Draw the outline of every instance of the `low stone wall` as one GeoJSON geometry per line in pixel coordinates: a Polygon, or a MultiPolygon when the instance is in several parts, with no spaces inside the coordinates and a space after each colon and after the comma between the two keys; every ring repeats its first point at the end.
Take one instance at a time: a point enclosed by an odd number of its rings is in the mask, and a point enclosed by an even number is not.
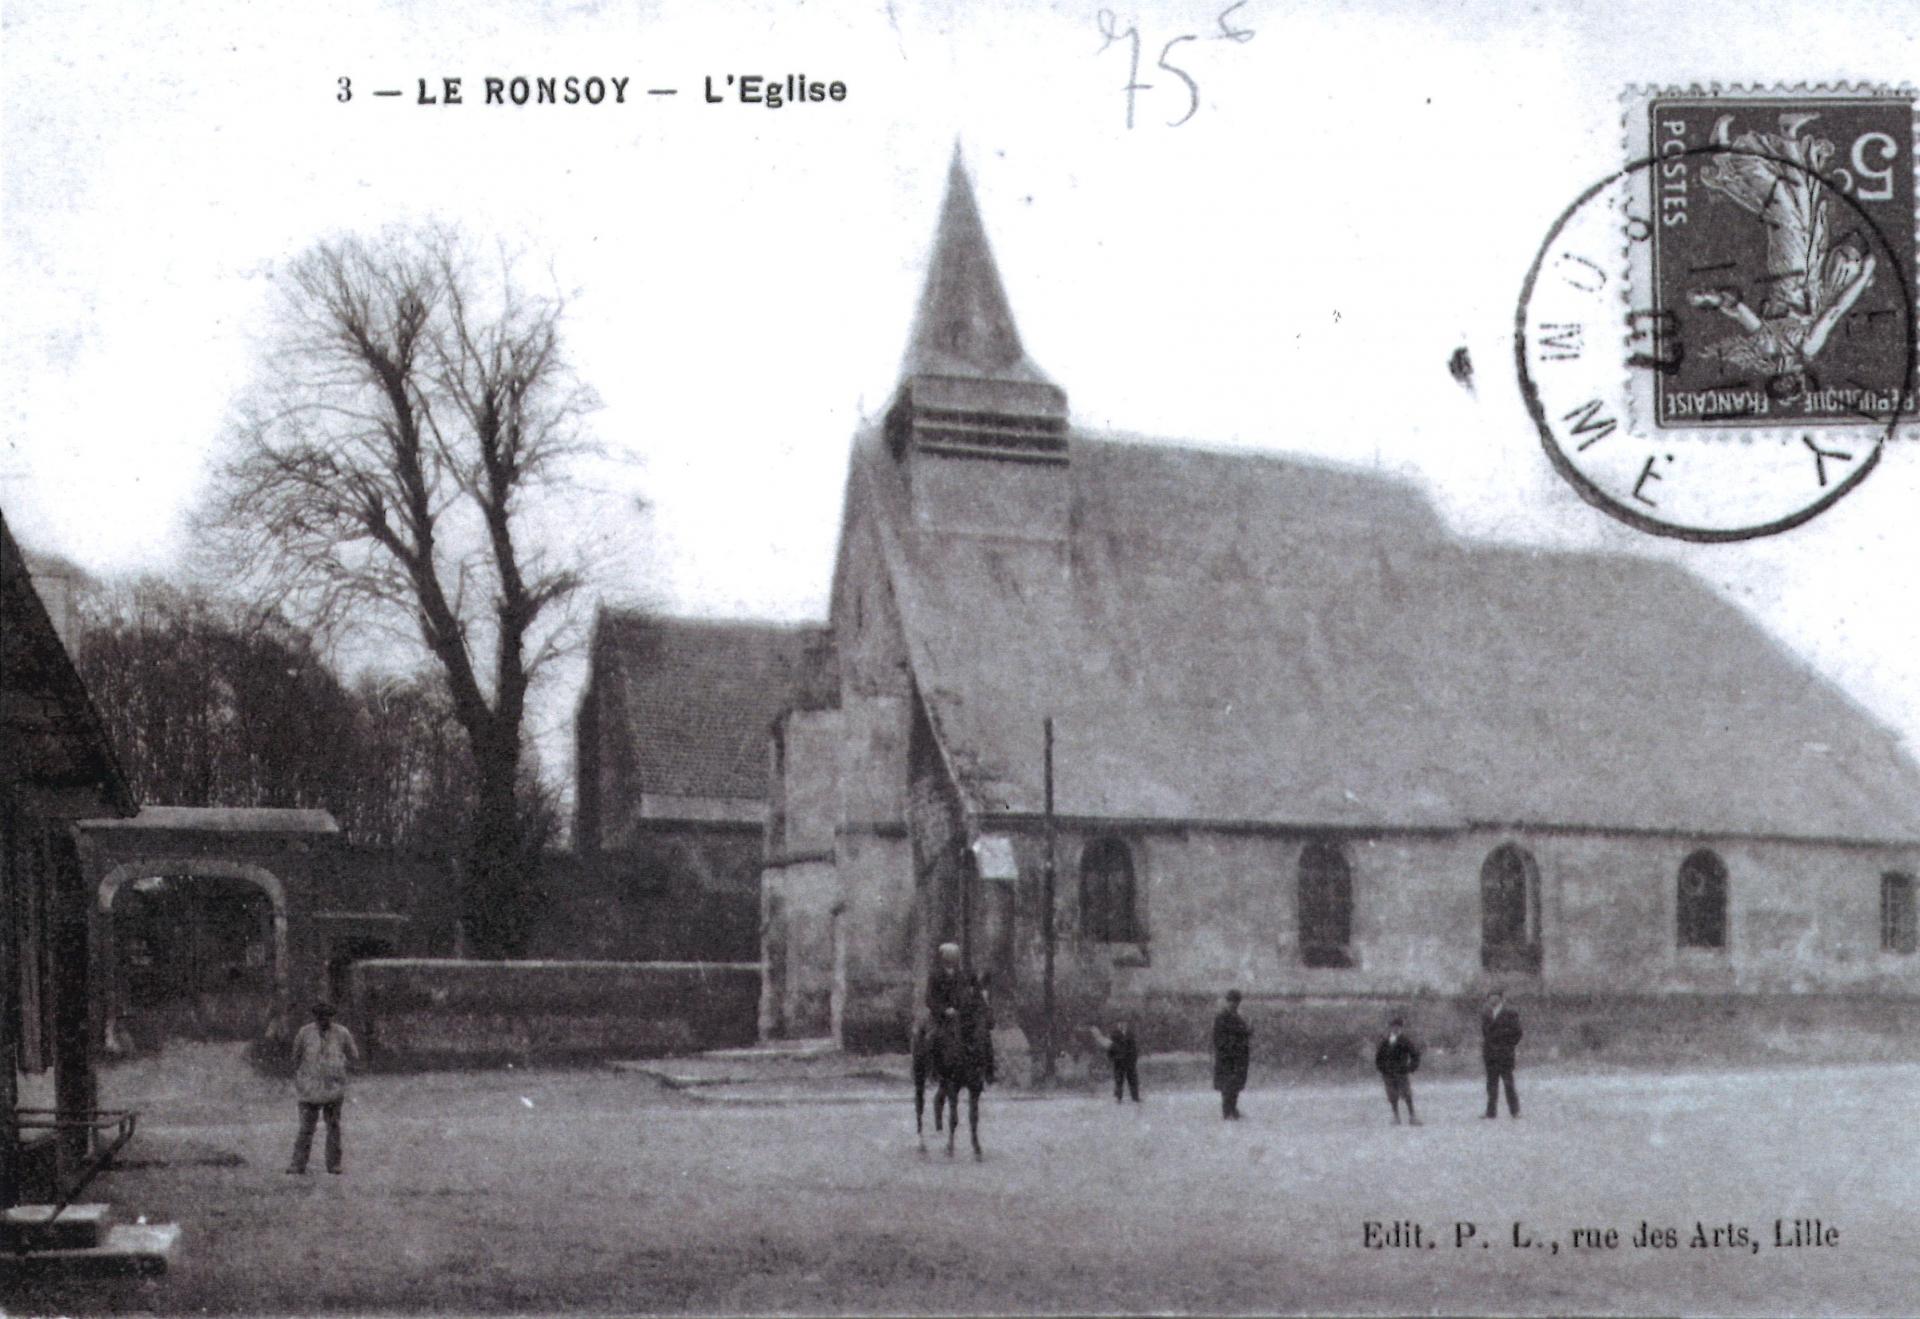
{"type": "MultiPolygon", "coordinates": [[[[1524,1023],[1523,1062],[1558,1060],[1635,1066],[1897,1061],[1920,1060],[1920,998],[1835,994],[1716,995],[1694,994],[1613,996],[1531,993],[1516,988],[1508,997],[1524,1023]]],[[[1390,1016],[1401,1014],[1438,1071],[1479,1067],[1479,997],[1323,998],[1248,995],[1242,1010],[1253,1028],[1255,1061],[1266,1066],[1371,1074],[1374,1047],[1390,1016]]],[[[1151,995],[1135,1001],[1114,1000],[1100,1017],[1130,1016],[1147,1051],[1209,1051],[1211,1023],[1220,1002],[1203,996],[1151,995]]],[[[1086,1048],[1084,1026],[1107,1022],[1074,1020],[1060,1031],[1068,1049],[1086,1048]]]]}
{"type": "Polygon", "coordinates": [[[759,964],[377,959],[356,963],[351,971],[346,1020],[360,1035],[372,1065],[390,1068],[463,1066],[657,1056],[754,1043],[760,984],[759,964]]]}

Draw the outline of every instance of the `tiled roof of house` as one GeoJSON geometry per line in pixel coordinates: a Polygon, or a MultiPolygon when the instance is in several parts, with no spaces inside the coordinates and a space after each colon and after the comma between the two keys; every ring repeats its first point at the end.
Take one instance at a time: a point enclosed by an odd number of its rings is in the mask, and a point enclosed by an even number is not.
{"type": "Polygon", "coordinates": [[[832,678],[830,650],[824,628],[753,622],[672,618],[608,609],[598,616],[591,654],[591,676],[610,773],[632,791],[683,797],[764,800],[767,794],[769,733],[774,719],[785,709],[830,701],[832,678]]]}
{"type": "Polygon", "coordinates": [[[94,705],[35,587],[26,558],[0,514],[0,734],[7,749],[0,759],[0,773],[11,783],[58,789],[86,787],[98,790],[101,811],[131,815],[136,805],[94,705]]]}

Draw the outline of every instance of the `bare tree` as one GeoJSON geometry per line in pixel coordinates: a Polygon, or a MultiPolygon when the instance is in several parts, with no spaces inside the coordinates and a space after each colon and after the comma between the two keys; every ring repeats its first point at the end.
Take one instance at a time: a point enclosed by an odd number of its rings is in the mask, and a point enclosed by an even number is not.
{"type": "Polygon", "coordinates": [[[281,606],[334,632],[398,624],[414,633],[436,663],[472,755],[475,805],[467,830],[463,910],[476,952],[511,956],[523,947],[533,864],[522,768],[526,703],[533,678],[568,642],[564,605],[583,579],[579,563],[547,548],[537,526],[541,498],[563,484],[570,462],[588,451],[579,423],[596,401],[573,375],[561,351],[562,298],[522,289],[510,257],[478,264],[455,235],[440,229],[321,242],[286,271],[283,334],[219,477],[212,519],[222,553],[272,588],[281,606]]]}

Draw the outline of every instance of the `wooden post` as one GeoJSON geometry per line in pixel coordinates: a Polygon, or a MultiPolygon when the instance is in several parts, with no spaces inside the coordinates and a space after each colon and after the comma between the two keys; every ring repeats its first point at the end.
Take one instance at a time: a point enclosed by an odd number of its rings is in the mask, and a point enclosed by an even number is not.
{"type": "Polygon", "coordinates": [[[16,1070],[19,1045],[17,1030],[20,1007],[18,991],[19,976],[14,908],[19,896],[35,879],[28,871],[28,850],[18,832],[23,820],[13,811],[11,801],[0,800],[0,1209],[11,1208],[20,1200],[20,1164],[16,1070]]]}
{"type": "Polygon", "coordinates": [[[1041,1074],[1043,1080],[1052,1081],[1056,1074],[1055,977],[1056,940],[1055,917],[1056,895],[1056,847],[1054,773],[1054,726],[1052,716],[1044,719],[1044,748],[1045,860],[1043,882],[1042,936],[1043,942],[1043,1056],[1041,1074]]]}
{"type": "MultiPolygon", "coordinates": [[[[54,970],[53,1013],[53,1042],[56,1108],[62,1116],[85,1116],[98,1106],[90,1036],[91,1012],[89,949],[89,905],[83,873],[72,839],[62,831],[49,831],[50,956],[54,970]]],[[[64,1159],[80,1161],[92,1153],[91,1132],[82,1126],[61,1131],[59,1141],[64,1159]]]]}

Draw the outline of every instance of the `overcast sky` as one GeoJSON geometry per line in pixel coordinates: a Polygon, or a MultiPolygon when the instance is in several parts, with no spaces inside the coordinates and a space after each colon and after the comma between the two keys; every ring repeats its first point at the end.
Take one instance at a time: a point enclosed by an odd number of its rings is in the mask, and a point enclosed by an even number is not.
{"type": "MultiPolygon", "coordinates": [[[[1550,470],[1513,379],[1512,324],[1521,281],[1549,226],[1580,190],[1625,163],[1619,94],[1630,82],[1892,80],[1920,69],[1906,6],[1717,4],[1304,3],[1252,0],[1231,9],[1221,0],[1021,4],[546,4],[125,5],[12,0],[4,8],[4,438],[0,440],[0,502],[21,539],[101,573],[179,570],[188,511],[256,359],[275,267],[323,235],[433,218],[526,249],[576,295],[567,331],[575,364],[604,400],[594,431],[625,462],[596,478],[646,501],[599,501],[611,599],[706,615],[823,616],[850,435],[891,393],[953,142],[961,139],[1028,353],[1068,392],[1076,423],[1216,445],[1320,454],[1416,477],[1462,535],[1659,555],[1679,561],[1735,600],[1908,739],[1920,745],[1920,634],[1911,575],[1920,558],[1920,466],[1899,444],[1865,486],[1804,528],[1723,547],[1662,542],[1608,520],[1550,470]],[[485,77],[627,78],[625,105],[486,106],[485,77]],[[707,77],[801,74],[847,84],[844,102],[781,107],[705,103],[707,77]],[[466,105],[419,106],[417,82],[461,76],[466,105]],[[1127,127],[1131,29],[1139,34],[1141,83],[1127,127]],[[1478,367],[1471,393],[1446,371],[1461,345],[1478,367]],[[1169,41],[1169,58],[1198,84],[1197,112],[1179,78],[1154,66],[1169,41]]],[[[562,764],[578,666],[551,685],[538,713],[549,759],[562,764]]]]}

